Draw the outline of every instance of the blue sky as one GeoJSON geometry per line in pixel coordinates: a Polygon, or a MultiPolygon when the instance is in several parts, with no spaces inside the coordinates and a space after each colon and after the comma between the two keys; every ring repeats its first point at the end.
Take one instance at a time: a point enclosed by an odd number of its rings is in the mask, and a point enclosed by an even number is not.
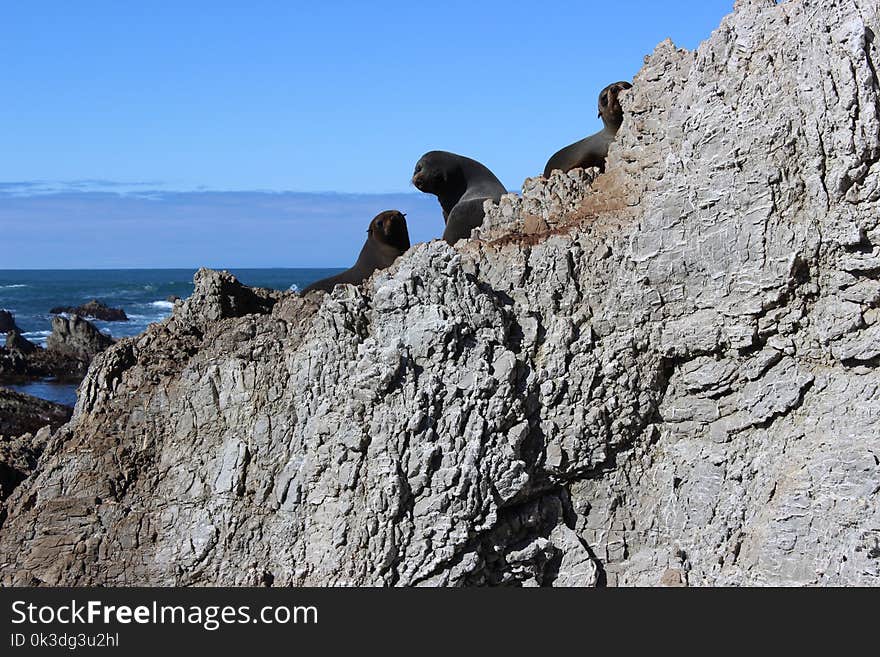
{"type": "Polygon", "coordinates": [[[0,231],[8,244],[0,268],[147,266],[344,266],[354,259],[371,216],[396,204],[410,215],[411,236],[420,241],[442,233],[439,207],[418,196],[408,184],[413,164],[423,152],[436,148],[467,154],[489,165],[509,189],[518,189],[524,177],[538,174],[553,151],[600,128],[595,110],[597,93],[607,82],[632,78],[657,43],[667,37],[686,49],[698,46],[731,10],[733,0],[618,0],[611,2],[386,2],[81,2],[6,3],[0,28],[0,89],[0,152],[0,231]]]}

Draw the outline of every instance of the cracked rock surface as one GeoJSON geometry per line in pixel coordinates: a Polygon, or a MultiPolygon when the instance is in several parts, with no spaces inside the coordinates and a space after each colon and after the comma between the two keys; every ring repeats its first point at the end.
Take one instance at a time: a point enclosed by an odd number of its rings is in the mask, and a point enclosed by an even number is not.
{"type": "Polygon", "coordinates": [[[92,362],[72,421],[51,435],[34,472],[6,500],[0,536],[0,578],[3,584],[229,585],[805,585],[880,584],[880,119],[878,75],[879,0],[739,0],[734,13],[693,53],[660,43],[621,100],[627,115],[602,176],[581,170],[526,181],[522,196],[505,195],[474,239],[451,248],[441,241],[418,246],[363,285],[307,297],[246,288],[226,273],[201,270],[194,294],[164,322],[111,347],[92,362]]]}

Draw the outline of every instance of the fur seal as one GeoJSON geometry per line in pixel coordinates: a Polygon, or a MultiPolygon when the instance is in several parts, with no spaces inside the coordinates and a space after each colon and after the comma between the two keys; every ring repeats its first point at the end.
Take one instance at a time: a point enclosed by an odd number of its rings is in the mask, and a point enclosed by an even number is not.
{"type": "Polygon", "coordinates": [[[605,169],[605,162],[610,144],[614,139],[623,121],[623,111],[619,102],[619,92],[633,87],[629,82],[619,81],[607,86],[601,91],[598,102],[599,116],[603,121],[604,127],[600,132],[568,146],[555,153],[548,162],[543,173],[545,178],[549,178],[552,171],[559,170],[565,172],[577,168],[598,167],[602,173],[605,169]]]}
{"type": "Polygon", "coordinates": [[[315,290],[331,291],[336,285],[345,284],[359,285],[375,271],[387,268],[410,247],[410,242],[404,213],[390,209],[379,214],[371,220],[367,233],[367,239],[354,266],[339,274],[313,283],[305,288],[302,295],[315,290]]]}
{"type": "Polygon", "coordinates": [[[472,230],[482,224],[484,217],[483,203],[487,200],[498,202],[507,191],[495,175],[485,166],[475,160],[445,151],[430,151],[422,156],[416,164],[412,180],[413,185],[422,192],[433,194],[437,196],[441,206],[446,227],[442,238],[451,245],[470,236],[472,230]]]}

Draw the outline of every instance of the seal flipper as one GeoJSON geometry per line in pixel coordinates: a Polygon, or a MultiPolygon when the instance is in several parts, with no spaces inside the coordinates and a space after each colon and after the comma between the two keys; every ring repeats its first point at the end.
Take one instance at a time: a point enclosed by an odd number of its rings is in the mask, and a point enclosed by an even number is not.
{"type": "Polygon", "coordinates": [[[469,238],[473,229],[482,225],[485,213],[483,205],[486,200],[494,200],[488,197],[461,201],[455,206],[449,216],[442,238],[451,245],[462,239],[469,238]]]}

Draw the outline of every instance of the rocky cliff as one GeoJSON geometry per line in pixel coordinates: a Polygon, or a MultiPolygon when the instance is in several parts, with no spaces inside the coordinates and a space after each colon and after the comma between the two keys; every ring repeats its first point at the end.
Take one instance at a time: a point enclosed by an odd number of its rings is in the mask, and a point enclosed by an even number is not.
{"type": "Polygon", "coordinates": [[[479,237],[453,249],[440,242],[420,245],[362,286],[307,299],[240,286],[229,274],[200,270],[194,294],[165,322],[108,349],[90,367],[73,420],[51,437],[35,472],[9,497],[0,537],[0,575],[4,584],[545,585],[880,584],[880,111],[877,80],[879,0],[743,0],[695,53],[660,44],[622,98],[627,115],[603,176],[582,172],[526,181],[522,196],[509,196],[491,210],[479,237]]]}

